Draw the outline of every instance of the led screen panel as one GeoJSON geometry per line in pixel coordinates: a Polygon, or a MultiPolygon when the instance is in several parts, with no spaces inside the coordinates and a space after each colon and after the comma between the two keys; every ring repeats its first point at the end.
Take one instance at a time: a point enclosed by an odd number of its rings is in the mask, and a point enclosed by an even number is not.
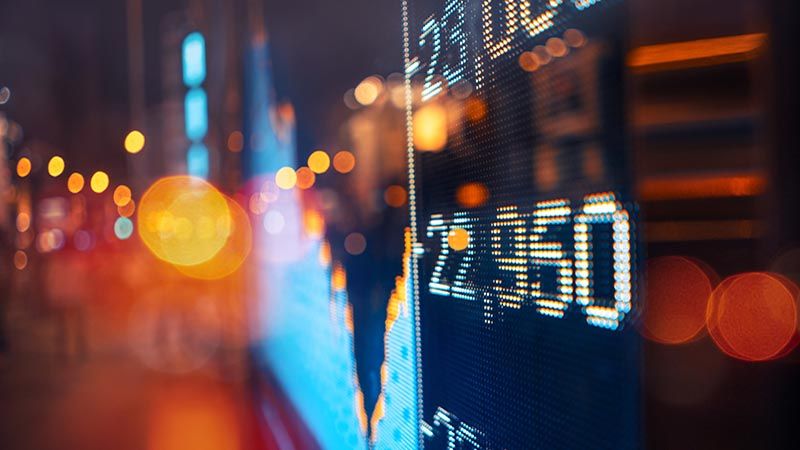
{"type": "Polygon", "coordinates": [[[417,311],[420,444],[427,448],[636,448],[639,442],[639,342],[631,323],[636,313],[636,210],[631,197],[624,125],[622,59],[624,41],[623,6],[621,1],[410,0],[404,4],[405,67],[409,90],[408,121],[412,226],[416,245],[413,275],[417,311]]]}

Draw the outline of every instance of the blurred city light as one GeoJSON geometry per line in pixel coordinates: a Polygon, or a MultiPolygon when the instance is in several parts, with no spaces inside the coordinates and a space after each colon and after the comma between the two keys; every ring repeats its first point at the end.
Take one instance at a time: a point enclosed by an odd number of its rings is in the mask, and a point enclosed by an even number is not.
{"type": "Polygon", "coordinates": [[[276,172],[275,177],[275,182],[278,187],[282,189],[287,190],[294,188],[297,182],[297,175],[294,169],[290,167],[282,167],[276,172]]]}
{"type": "Polygon", "coordinates": [[[355,156],[351,152],[344,150],[337,152],[333,159],[333,165],[335,170],[340,173],[345,174],[351,172],[354,168],[356,163],[355,156]]]}
{"type": "Polygon", "coordinates": [[[27,177],[30,173],[32,168],[32,164],[29,158],[25,157],[21,157],[18,161],[16,167],[17,175],[21,178],[27,177]]]}
{"type": "Polygon", "coordinates": [[[80,173],[74,172],[68,177],[67,181],[67,185],[68,191],[74,194],[78,193],[83,189],[85,182],[84,177],[80,173]]]}
{"type": "Polygon", "coordinates": [[[143,133],[137,130],[131,130],[126,136],[124,142],[124,147],[127,152],[133,154],[139,153],[144,147],[145,143],[145,137],[143,133]]]}
{"type": "Polygon", "coordinates": [[[201,33],[197,32],[192,32],[186,36],[182,45],[183,81],[186,86],[197,87],[205,80],[206,73],[205,46],[205,40],[201,33]]]}
{"type": "Polygon", "coordinates": [[[186,95],[184,104],[185,124],[185,132],[187,137],[192,141],[196,142],[201,140],[206,136],[208,128],[208,109],[206,92],[200,88],[192,88],[186,95]]]}
{"type": "Polygon", "coordinates": [[[128,186],[124,185],[120,185],[115,188],[113,195],[113,200],[116,206],[121,207],[127,205],[132,199],[132,194],[131,190],[128,186]]]}
{"type": "Polygon", "coordinates": [[[163,260],[173,264],[187,266],[200,264],[211,259],[223,248],[229,237],[232,229],[231,215],[227,200],[216,188],[199,178],[186,176],[171,176],[155,181],[140,199],[137,229],[142,240],[154,255],[163,260]]]}
{"type": "Polygon", "coordinates": [[[285,225],[285,220],[283,214],[276,210],[270,210],[264,215],[263,224],[265,231],[270,234],[279,234],[283,229],[285,225]]]}
{"type": "Polygon", "coordinates": [[[307,161],[309,167],[314,173],[321,174],[326,172],[329,168],[331,164],[330,158],[326,152],[322,150],[315,150],[309,157],[307,161]]]}
{"type": "Polygon", "coordinates": [[[384,192],[384,200],[386,203],[388,205],[395,208],[399,208],[405,205],[407,198],[407,193],[405,188],[401,186],[397,185],[390,185],[384,192]]]}
{"type": "Polygon", "coordinates": [[[363,80],[355,89],[354,94],[356,101],[362,105],[367,106],[373,104],[381,93],[383,86],[382,82],[378,77],[372,76],[363,80]]]}
{"type": "Polygon", "coordinates": [[[459,205],[466,208],[475,208],[481,206],[486,203],[489,197],[489,191],[485,184],[477,182],[468,182],[458,187],[456,191],[456,200],[459,205]]]}
{"type": "Polygon", "coordinates": [[[59,156],[53,156],[48,163],[48,171],[49,175],[53,177],[57,177],[62,174],[65,168],[65,163],[63,158],[59,156]]]}
{"type": "Polygon", "coordinates": [[[121,240],[127,240],[133,233],[134,227],[133,223],[129,218],[123,217],[118,217],[114,224],[114,232],[116,237],[121,240]]]}
{"type": "Polygon", "coordinates": [[[456,228],[451,230],[448,234],[447,239],[448,244],[450,248],[456,251],[462,251],[466,249],[469,245],[470,241],[470,235],[468,231],[463,228],[456,228]]]}
{"type": "Polygon", "coordinates": [[[421,151],[440,151],[446,146],[448,138],[447,133],[447,113],[444,107],[435,103],[431,103],[422,107],[414,113],[413,120],[413,137],[415,148],[421,151]]]}
{"type": "Polygon", "coordinates": [[[108,187],[110,182],[109,177],[105,172],[101,171],[96,171],[92,176],[90,180],[90,186],[93,191],[98,194],[104,192],[108,187]]]}
{"type": "Polygon", "coordinates": [[[701,335],[705,328],[707,305],[717,278],[705,265],[685,257],[669,256],[648,259],[645,271],[646,287],[646,305],[642,327],[643,336],[663,344],[680,344],[692,341],[701,335]]]}
{"type": "Polygon", "coordinates": [[[244,144],[244,137],[242,131],[232,131],[228,137],[227,142],[227,147],[229,151],[236,153],[241,152],[243,148],[244,144]]]}
{"type": "Polygon", "coordinates": [[[207,147],[201,143],[196,143],[191,145],[191,146],[187,152],[187,173],[191,176],[207,179],[210,169],[209,152],[207,147]]]}
{"type": "Polygon", "coordinates": [[[26,232],[30,227],[31,222],[31,218],[29,214],[25,212],[20,212],[17,216],[16,223],[16,227],[19,232],[22,233],[26,232]]]}
{"type": "Polygon", "coordinates": [[[793,349],[797,344],[798,324],[798,286],[791,281],[779,275],[757,272],[733,275],[719,285],[710,298],[706,315],[706,325],[711,336],[718,347],[730,356],[747,361],[764,361],[782,356],[793,349]]]}
{"type": "Polygon", "coordinates": [[[350,254],[356,256],[362,254],[366,250],[367,244],[366,238],[360,233],[355,232],[347,235],[344,242],[344,246],[346,251],[350,254]]]}
{"type": "Polygon", "coordinates": [[[295,172],[296,180],[296,186],[301,189],[310,189],[314,185],[316,177],[313,171],[307,167],[301,167],[295,172]]]}
{"type": "Polygon", "coordinates": [[[28,258],[27,253],[21,250],[17,250],[14,255],[14,265],[16,269],[21,270],[25,269],[28,263],[28,258]]]}
{"type": "Polygon", "coordinates": [[[9,101],[11,96],[11,92],[9,88],[5,86],[1,88],[0,89],[0,105],[4,105],[5,104],[9,101]]]}
{"type": "Polygon", "coordinates": [[[126,204],[117,207],[118,214],[123,217],[128,217],[128,218],[132,217],[136,209],[136,205],[134,200],[130,199],[126,204]]]}
{"type": "Polygon", "coordinates": [[[214,280],[226,277],[236,272],[250,254],[252,247],[252,228],[247,214],[239,204],[226,196],[228,208],[230,212],[230,226],[229,237],[223,248],[207,261],[194,265],[180,265],[175,267],[183,274],[197,279],[214,280]]]}

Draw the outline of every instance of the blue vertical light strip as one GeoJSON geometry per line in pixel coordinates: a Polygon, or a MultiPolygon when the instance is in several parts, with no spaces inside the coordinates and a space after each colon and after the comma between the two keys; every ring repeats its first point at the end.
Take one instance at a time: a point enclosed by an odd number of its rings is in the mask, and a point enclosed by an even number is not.
{"type": "Polygon", "coordinates": [[[208,104],[207,95],[202,85],[206,77],[206,61],[205,40],[200,32],[192,32],[185,37],[182,46],[182,74],[184,85],[189,89],[186,94],[184,104],[184,116],[186,137],[192,142],[187,152],[187,171],[189,175],[207,179],[210,169],[209,152],[203,141],[208,131],[208,104]]]}

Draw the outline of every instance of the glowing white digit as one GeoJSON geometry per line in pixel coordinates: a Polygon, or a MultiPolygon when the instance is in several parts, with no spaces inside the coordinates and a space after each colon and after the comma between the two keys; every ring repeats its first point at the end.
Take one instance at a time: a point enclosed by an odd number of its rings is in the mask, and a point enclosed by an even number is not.
{"type": "Polygon", "coordinates": [[[427,228],[427,238],[433,238],[438,237],[440,244],[440,251],[429,282],[429,291],[433,294],[469,300],[475,300],[475,289],[468,277],[475,256],[473,229],[472,219],[464,212],[454,214],[453,219],[445,219],[441,213],[432,215],[427,228]],[[450,233],[458,229],[467,233],[466,247],[457,251],[452,248],[449,242],[450,233]],[[450,263],[449,258],[454,252],[457,256],[456,261],[450,263]]]}
{"type": "Polygon", "coordinates": [[[576,215],[574,221],[575,257],[575,286],[576,300],[581,306],[589,324],[608,329],[617,329],[627,313],[631,310],[631,258],[630,215],[612,193],[586,195],[581,213],[576,215]],[[612,229],[613,249],[613,273],[614,280],[613,301],[595,298],[593,275],[594,254],[592,250],[593,228],[602,224],[610,224],[612,229]],[[602,304],[612,303],[610,307],[602,304]]]}
{"type": "Polygon", "coordinates": [[[569,245],[563,242],[570,223],[572,211],[568,200],[563,199],[538,202],[536,208],[533,213],[533,225],[532,232],[529,236],[529,255],[534,277],[529,283],[530,292],[539,313],[553,317],[562,318],[573,299],[573,269],[572,250],[569,245]],[[543,285],[544,280],[555,280],[555,291],[548,291],[548,287],[543,285]]]}
{"type": "Polygon", "coordinates": [[[522,28],[529,37],[535,37],[554,25],[554,21],[564,0],[546,0],[544,7],[544,11],[534,16],[530,0],[503,0],[503,22],[499,25],[503,32],[497,33],[493,10],[494,0],[483,0],[483,23],[484,45],[492,60],[502,55],[512,48],[511,44],[517,32],[522,28]]]}
{"type": "Polygon", "coordinates": [[[441,39],[441,27],[435,16],[431,16],[423,23],[422,30],[420,37],[420,50],[427,45],[430,45],[431,55],[427,68],[424,81],[422,95],[423,101],[431,98],[438,94],[442,89],[442,80],[434,81],[436,77],[436,72],[440,57],[442,44],[441,39]]]}

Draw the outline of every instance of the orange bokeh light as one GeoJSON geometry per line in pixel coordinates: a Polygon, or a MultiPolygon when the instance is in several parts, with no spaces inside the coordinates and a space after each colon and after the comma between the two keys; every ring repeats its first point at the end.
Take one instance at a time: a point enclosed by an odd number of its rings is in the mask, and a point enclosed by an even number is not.
{"type": "Polygon", "coordinates": [[[29,175],[32,169],[32,164],[30,159],[26,157],[23,157],[18,160],[16,170],[17,168],[17,173],[19,177],[23,178],[29,175]]]}
{"type": "Polygon", "coordinates": [[[135,201],[132,199],[125,204],[125,205],[116,207],[120,216],[128,218],[132,217],[136,209],[135,201]]]}
{"type": "Polygon", "coordinates": [[[300,167],[296,172],[296,186],[299,188],[304,190],[309,189],[315,184],[316,176],[312,170],[307,167],[300,167]]]}
{"type": "Polygon", "coordinates": [[[642,328],[643,335],[649,339],[664,344],[680,344],[690,342],[701,336],[705,326],[707,305],[717,278],[711,270],[695,260],[678,256],[655,257],[647,262],[645,273],[647,283],[646,292],[646,303],[642,328]]]}
{"type": "Polygon", "coordinates": [[[384,192],[384,199],[387,205],[396,208],[402,207],[406,203],[407,197],[407,193],[404,187],[397,185],[390,185],[384,192]]]}
{"type": "Polygon", "coordinates": [[[733,357],[748,361],[762,361],[777,358],[791,350],[797,343],[797,314],[798,288],[792,281],[775,274],[756,272],[732,276],[722,282],[714,292],[709,302],[706,317],[707,327],[712,338],[721,350],[733,357]]]}
{"type": "Polygon", "coordinates": [[[226,277],[234,273],[240,268],[252,249],[252,228],[245,210],[236,202],[230,198],[226,197],[231,218],[230,235],[227,241],[220,251],[215,254],[211,259],[200,264],[188,266],[175,266],[180,272],[193,278],[208,280],[214,280],[226,277]]]}
{"type": "Polygon", "coordinates": [[[334,156],[333,161],[333,165],[335,170],[343,174],[351,172],[354,168],[356,163],[354,155],[348,151],[344,150],[339,152],[334,156]]]}
{"type": "Polygon", "coordinates": [[[470,182],[462,185],[456,190],[456,202],[462,207],[469,208],[473,208],[481,206],[486,203],[489,197],[489,192],[487,187],[483,183],[475,182],[470,182]]]}
{"type": "Polygon", "coordinates": [[[244,144],[244,137],[242,132],[238,131],[232,131],[228,137],[227,142],[227,147],[229,151],[236,153],[241,152],[243,148],[244,144]]]}
{"type": "Polygon", "coordinates": [[[128,186],[124,185],[120,185],[116,187],[113,193],[113,200],[115,204],[119,207],[125,206],[127,204],[132,200],[132,194],[131,190],[128,186]]]}

